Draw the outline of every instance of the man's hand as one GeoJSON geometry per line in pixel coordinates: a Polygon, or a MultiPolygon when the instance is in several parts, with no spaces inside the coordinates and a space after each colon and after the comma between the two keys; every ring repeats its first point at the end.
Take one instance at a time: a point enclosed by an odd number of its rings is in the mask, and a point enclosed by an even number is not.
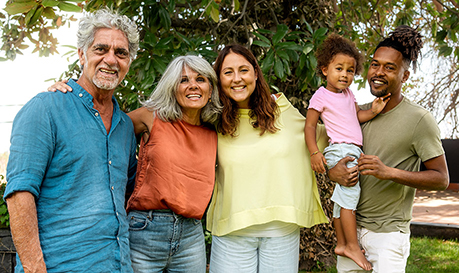
{"type": "Polygon", "coordinates": [[[358,167],[356,166],[349,168],[347,166],[347,162],[349,162],[355,160],[355,158],[348,156],[339,161],[333,168],[329,170],[328,175],[330,179],[331,180],[343,186],[350,187],[355,185],[358,181],[358,167]]]}
{"type": "Polygon", "coordinates": [[[371,175],[381,180],[386,180],[391,179],[390,172],[391,172],[391,168],[387,166],[380,160],[378,156],[361,154],[360,158],[358,160],[358,167],[361,175],[371,175]]]}

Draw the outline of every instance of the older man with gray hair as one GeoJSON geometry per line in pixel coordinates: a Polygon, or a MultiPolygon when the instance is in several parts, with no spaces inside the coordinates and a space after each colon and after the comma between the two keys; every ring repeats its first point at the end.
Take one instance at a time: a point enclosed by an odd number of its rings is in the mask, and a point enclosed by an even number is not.
{"type": "Polygon", "coordinates": [[[115,89],[124,78],[138,49],[139,37],[136,25],[128,18],[103,8],[95,13],[86,14],[80,21],[78,33],[78,53],[82,70],[81,77],[76,81],[70,80],[68,84],[75,90],[70,93],[53,92],[39,93],[23,107],[14,120],[11,141],[10,155],[7,171],[7,186],[4,197],[8,204],[12,235],[18,254],[16,272],[132,272],[129,250],[128,223],[124,207],[126,185],[134,179],[136,164],[135,154],[136,144],[132,122],[120,109],[113,95],[115,89]]]}

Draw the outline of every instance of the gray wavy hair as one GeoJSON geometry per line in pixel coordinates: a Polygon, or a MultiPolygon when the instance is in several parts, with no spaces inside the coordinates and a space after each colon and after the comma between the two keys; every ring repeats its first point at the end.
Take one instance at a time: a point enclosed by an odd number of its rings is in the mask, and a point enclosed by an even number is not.
{"type": "Polygon", "coordinates": [[[176,93],[182,77],[182,69],[186,66],[196,72],[207,78],[209,82],[211,90],[211,101],[205,105],[201,112],[201,119],[203,122],[212,123],[216,121],[222,109],[222,105],[219,99],[217,83],[217,77],[215,72],[211,65],[205,60],[200,57],[191,55],[181,56],[174,59],[168,66],[153,92],[147,100],[141,104],[153,113],[159,118],[164,121],[174,121],[182,119],[182,110],[176,98],[176,93]]]}
{"type": "Polygon", "coordinates": [[[125,15],[120,15],[113,11],[107,8],[102,8],[92,13],[88,13],[80,19],[78,32],[77,33],[77,45],[78,49],[82,49],[85,55],[89,47],[94,41],[95,32],[102,28],[115,28],[121,30],[125,35],[128,40],[129,46],[130,61],[132,62],[135,58],[139,45],[139,33],[136,24],[125,15]]]}

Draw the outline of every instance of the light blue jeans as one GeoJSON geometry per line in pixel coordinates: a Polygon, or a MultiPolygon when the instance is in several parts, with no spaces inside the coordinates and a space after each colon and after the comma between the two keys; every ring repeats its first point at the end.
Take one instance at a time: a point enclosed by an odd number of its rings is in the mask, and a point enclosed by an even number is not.
{"type": "MultiPolygon", "coordinates": [[[[334,203],[333,216],[335,218],[340,218],[340,209],[342,208],[350,210],[356,210],[357,205],[360,197],[360,185],[358,181],[357,184],[352,187],[346,187],[336,183],[334,191],[331,199],[334,203]]],[[[329,169],[333,168],[338,162],[340,160],[347,156],[355,157],[355,160],[347,162],[347,167],[349,168],[357,165],[357,160],[363,152],[359,147],[353,144],[343,143],[337,143],[331,144],[325,148],[324,152],[324,156],[327,161],[327,165],[329,169]]]]}
{"type": "Polygon", "coordinates": [[[206,255],[204,237],[201,221],[196,219],[186,218],[176,214],[171,211],[167,210],[165,211],[131,211],[128,215],[129,223],[130,242],[132,266],[136,273],[169,272],[206,273],[206,255]]]}
{"type": "Polygon", "coordinates": [[[299,264],[299,241],[300,233],[298,228],[295,232],[281,237],[248,237],[227,235],[225,236],[213,236],[212,240],[210,266],[210,273],[297,273],[299,264]]]}

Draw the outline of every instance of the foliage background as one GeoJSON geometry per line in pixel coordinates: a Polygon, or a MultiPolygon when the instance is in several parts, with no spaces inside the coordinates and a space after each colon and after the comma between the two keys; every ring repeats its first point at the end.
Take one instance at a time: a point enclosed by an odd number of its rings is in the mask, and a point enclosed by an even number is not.
{"type": "MultiPolygon", "coordinates": [[[[285,0],[171,0],[137,0],[131,1],[109,0],[10,0],[4,10],[0,10],[0,26],[2,33],[0,61],[14,60],[21,51],[31,45],[40,57],[57,53],[56,46],[58,42],[52,34],[55,29],[75,21],[73,14],[84,10],[91,11],[101,6],[113,7],[137,22],[141,35],[141,44],[137,57],[123,83],[115,92],[123,110],[128,111],[139,108],[139,100],[145,99],[150,93],[169,62],[176,56],[186,54],[198,54],[212,63],[220,49],[226,44],[239,43],[246,45],[255,53],[274,92],[284,92],[294,105],[304,113],[310,97],[321,83],[315,72],[316,60],[313,53],[329,32],[336,32],[353,39],[368,61],[378,42],[398,25],[405,24],[418,28],[425,37],[425,56],[438,59],[439,67],[432,72],[426,85],[422,76],[415,78],[403,87],[405,94],[430,110],[441,124],[447,128],[447,137],[458,137],[457,104],[459,77],[457,33],[459,29],[459,0],[372,0],[368,1],[356,0],[305,0],[301,1],[285,0]]],[[[302,231],[300,267],[305,269],[320,268],[334,263],[333,247],[335,239],[331,225],[321,225],[302,231]]],[[[325,177],[320,177],[319,184],[323,205],[327,215],[331,216],[331,205],[329,200],[333,186],[325,177]]],[[[78,77],[80,73],[74,48],[70,48],[68,56],[74,60],[61,78],[78,77]]],[[[359,85],[365,85],[366,80],[360,80],[359,85]]],[[[363,79],[368,68],[366,62],[363,79]]]]}

